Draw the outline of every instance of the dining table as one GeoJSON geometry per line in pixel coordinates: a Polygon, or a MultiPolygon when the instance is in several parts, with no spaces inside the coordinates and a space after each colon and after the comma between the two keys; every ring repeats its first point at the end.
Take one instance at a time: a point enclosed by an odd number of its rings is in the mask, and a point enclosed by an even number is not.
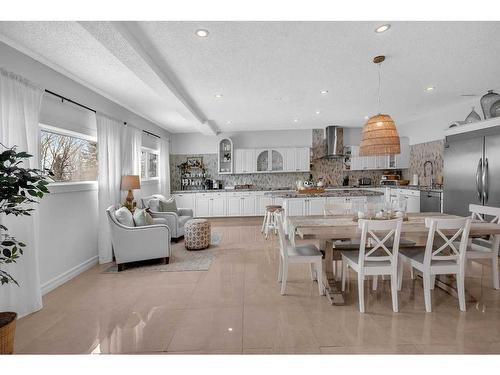
{"type": "MultiPolygon", "coordinates": [[[[310,239],[319,240],[320,249],[324,252],[323,279],[325,285],[326,296],[332,305],[345,305],[345,300],[338,277],[338,269],[335,276],[333,260],[341,260],[341,251],[359,250],[359,246],[354,245],[361,237],[361,232],[355,215],[338,215],[287,216],[287,230],[289,235],[297,236],[301,239],[310,239]]],[[[421,248],[424,252],[428,233],[428,229],[425,225],[425,218],[459,218],[460,216],[434,212],[426,212],[422,213],[407,213],[402,225],[400,247],[408,246],[421,248]]],[[[469,238],[483,238],[487,236],[492,236],[492,246],[500,247],[500,224],[490,223],[473,220],[471,224],[469,238]]],[[[437,277],[435,286],[444,290],[452,295],[457,296],[456,282],[450,277],[437,277]]],[[[472,296],[468,295],[469,300],[474,300],[472,296]]]]}

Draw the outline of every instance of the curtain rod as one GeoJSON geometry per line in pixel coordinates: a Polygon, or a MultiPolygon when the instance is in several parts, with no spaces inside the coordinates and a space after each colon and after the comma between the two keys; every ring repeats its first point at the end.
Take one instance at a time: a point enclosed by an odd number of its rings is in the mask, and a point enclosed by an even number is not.
{"type": "MultiPolygon", "coordinates": [[[[97,111],[89,107],[58,94],[49,90],[45,89],[45,92],[57,97],[64,101],[64,100],[74,104],[88,110],[92,112],[97,113],[97,111]]],[[[142,130],[142,132],[155,137],[161,139],[161,137],[155,134],[145,130],[142,130]]],[[[127,122],[123,122],[124,125],[127,125],[127,122]]]]}

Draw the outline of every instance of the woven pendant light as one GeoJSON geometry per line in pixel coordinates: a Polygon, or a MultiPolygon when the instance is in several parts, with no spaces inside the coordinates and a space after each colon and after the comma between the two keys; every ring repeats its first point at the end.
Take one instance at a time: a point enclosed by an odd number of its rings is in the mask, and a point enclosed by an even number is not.
{"type": "MultiPolygon", "coordinates": [[[[371,117],[363,127],[362,136],[359,153],[360,156],[372,156],[385,155],[400,154],[400,138],[395,123],[389,114],[378,114],[371,117]]],[[[385,56],[376,56],[373,60],[374,63],[379,64],[379,82],[378,105],[380,109],[380,90],[381,86],[380,81],[380,64],[385,60],[385,56]]]]}

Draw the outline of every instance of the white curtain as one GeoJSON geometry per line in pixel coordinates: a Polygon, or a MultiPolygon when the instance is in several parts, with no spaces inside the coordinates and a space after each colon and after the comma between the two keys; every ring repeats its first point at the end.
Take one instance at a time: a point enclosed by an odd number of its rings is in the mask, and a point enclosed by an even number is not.
{"type": "Polygon", "coordinates": [[[98,153],[98,165],[99,169],[98,178],[98,199],[99,221],[98,246],[99,260],[100,263],[112,262],[112,253],[108,221],[106,214],[106,209],[111,205],[120,205],[121,199],[121,193],[120,189],[122,172],[122,152],[125,128],[123,124],[100,113],[96,113],[97,127],[98,153]]]}
{"type": "Polygon", "coordinates": [[[140,158],[141,154],[142,134],[141,130],[132,126],[128,125],[124,128],[122,145],[123,143],[122,153],[122,169],[123,175],[140,175],[140,158]]]}
{"type": "MultiPolygon", "coordinates": [[[[0,68],[0,142],[7,147],[18,146],[17,151],[26,151],[33,156],[24,166],[34,168],[39,168],[38,159],[39,152],[38,143],[38,136],[39,116],[43,92],[41,88],[37,87],[21,77],[0,68]]],[[[9,233],[27,245],[23,254],[15,264],[1,266],[8,272],[18,281],[19,286],[14,284],[0,285],[0,311],[14,311],[23,316],[41,309],[42,305],[38,260],[38,234],[39,227],[37,210],[30,216],[14,217],[8,216],[0,217],[0,221],[9,229],[9,233]]]]}
{"type": "Polygon", "coordinates": [[[160,174],[160,190],[162,194],[167,198],[170,194],[170,143],[170,139],[161,138],[160,143],[160,161],[159,165],[160,171],[159,176],[160,174]]]}

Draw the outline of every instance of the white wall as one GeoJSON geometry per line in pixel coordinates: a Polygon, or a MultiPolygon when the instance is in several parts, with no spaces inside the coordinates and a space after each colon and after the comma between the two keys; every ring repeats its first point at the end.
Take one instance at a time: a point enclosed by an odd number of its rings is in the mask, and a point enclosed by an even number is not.
{"type": "MultiPolygon", "coordinates": [[[[470,99],[464,98],[454,104],[428,114],[423,115],[415,120],[397,125],[400,135],[409,137],[410,145],[444,139],[444,132],[454,121],[463,121],[471,111],[472,103],[470,99]]],[[[474,100],[475,111],[483,118],[483,114],[479,102],[480,98],[474,100]]]]}
{"type": "Polygon", "coordinates": [[[260,131],[236,132],[228,132],[222,133],[217,136],[209,136],[197,133],[185,133],[173,134],[171,137],[171,154],[202,154],[217,153],[218,143],[219,139],[229,137],[233,140],[234,148],[255,148],[278,147],[312,147],[312,130],[307,129],[305,130],[260,131]]]}
{"type": "MultiPolygon", "coordinates": [[[[52,193],[44,197],[39,207],[40,223],[40,250],[39,254],[42,291],[47,292],[73,277],[79,273],[97,263],[97,228],[98,222],[97,187],[95,183],[80,191],[64,192],[60,188],[50,187],[52,193]]],[[[98,94],[25,55],[0,42],[0,66],[8,70],[23,76],[45,88],[125,122],[163,137],[169,138],[170,134],[165,130],[98,94]]],[[[92,113],[66,102],[62,103],[58,100],[46,94],[42,103],[41,120],[71,130],[94,136],[96,131],[92,113]]],[[[159,182],[145,183],[143,188],[135,193],[136,197],[159,192],[159,182]]],[[[152,148],[157,148],[157,141],[148,136],[144,136],[145,143],[152,148]]]]}

